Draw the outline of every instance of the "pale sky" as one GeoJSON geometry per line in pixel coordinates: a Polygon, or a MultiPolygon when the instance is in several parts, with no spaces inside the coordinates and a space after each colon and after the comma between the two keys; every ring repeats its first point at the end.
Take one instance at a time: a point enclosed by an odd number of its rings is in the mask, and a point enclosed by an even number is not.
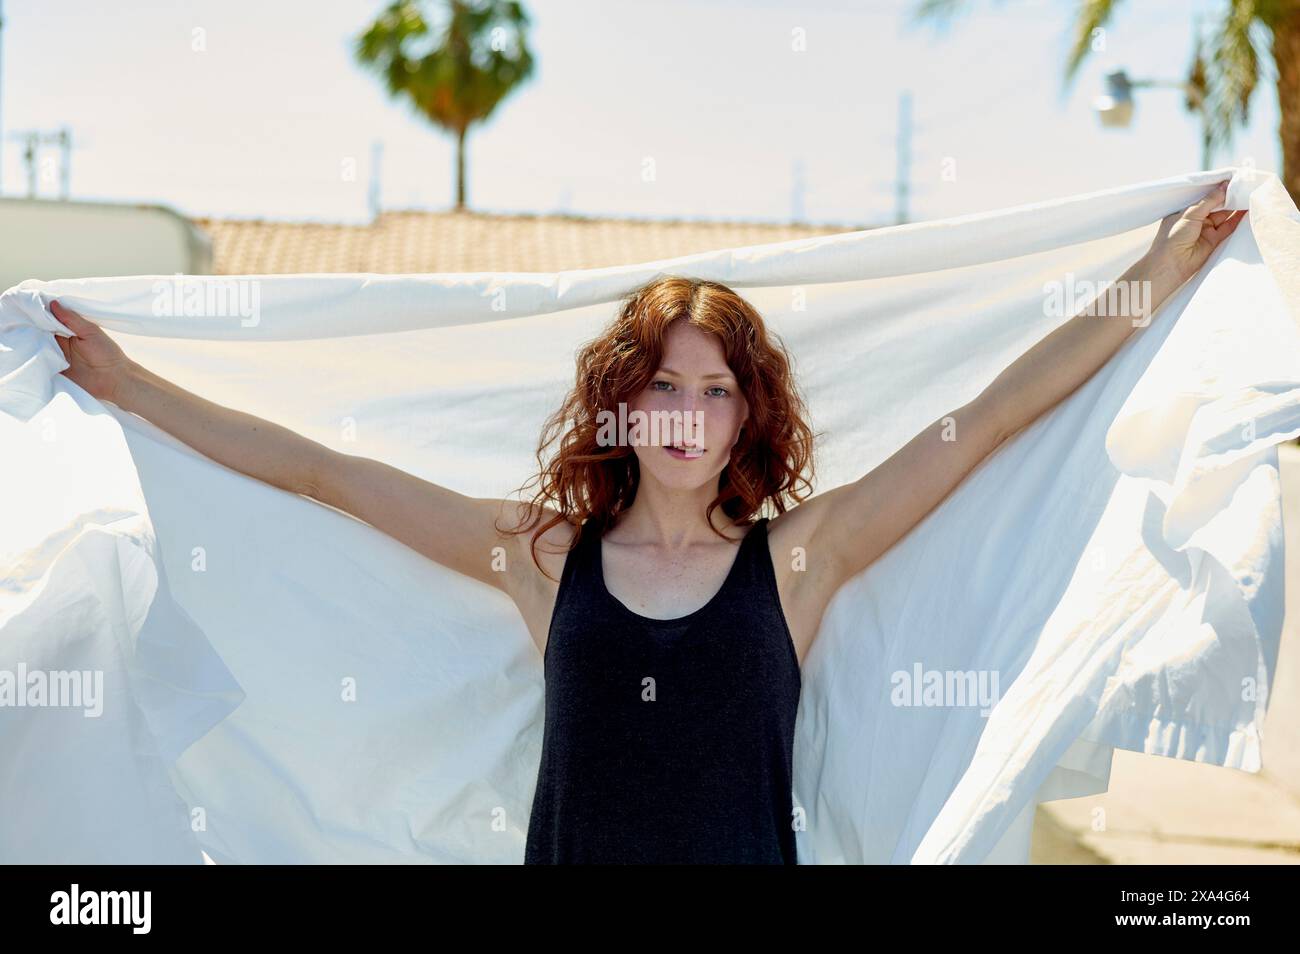
{"type": "MultiPolygon", "coordinates": [[[[939,218],[1181,174],[1199,169],[1199,124],[1174,90],[1138,90],[1134,125],[1124,131],[1102,130],[1090,105],[1108,69],[1122,66],[1134,77],[1181,79],[1190,60],[1193,10],[1219,14],[1227,0],[1150,0],[1122,5],[1102,53],[1088,60],[1070,91],[1062,90],[1062,67],[1075,0],[970,0],[967,13],[944,31],[906,25],[915,0],[527,0],[537,71],[468,140],[468,202],[480,211],[870,224],[894,222],[899,95],[910,89],[913,113],[910,220],[939,218]],[[806,38],[806,50],[793,49],[796,30],[806,38]],[[945,158],[957,174],[952,182],[943,177],[945,158]]],[[[162,203],[189,215],[352,222],[367,221],[372,142],[382,141],[383,207],[445,209],[454,202],[454,140],[389,97],[351,58],[351,41],[385,4],[358,0],[5,0],[0,91],[4,195],[27,194],[17,130],[71,128],[74,139],[71,186],[74,199],[162,203]]],[[[1271,172],[1280,170],[1275,90],[1270,75],[1255,94],[1251,124],[1211,166],[1250,162],[1271,172]]]]}

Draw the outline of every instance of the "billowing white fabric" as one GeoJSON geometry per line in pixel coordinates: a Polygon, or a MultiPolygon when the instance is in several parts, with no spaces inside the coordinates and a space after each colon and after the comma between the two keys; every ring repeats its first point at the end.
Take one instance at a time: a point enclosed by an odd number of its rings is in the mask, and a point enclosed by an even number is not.
{"type": "Polygon", "coordinates": [[[1044,309],[1047,283],[1113,280],[1146,249],[1161,217],[1186,207],[1231,176],[1226,205],[1250,214],[1200,271],[1084,386],[988,458],[910,534],[836,594],[806,665],[795,749],[800,862],[1024,862],[1036,802],[1105,790],[1113,747],[1255,771],[1284,608],[1277,444],[1300,433],[1300,215],[1274,175],[1243,168],[1215,170],[958,218],[703,254],[639,265],[548,274],[242,276],[221,313],[162,314],[186,289],[214,290],[230,278],[136,277],[24,282],[0,296],[0,671],[99,670],[104,676],[100,715],[70,707],[0,707],[0,861],[201,861],[200,848],[218,862],[521,862],[542,737],[542,661],[511,601],[499,591],[439,566],[351,516],[219,466],[140,418],[94,399],[67,379],[48,303],[53,297],[108,329],[136,361],[208,399],[271,419],[339,450],[372,457],[473,496],[506,497],[531,473],[541,423],[572,383],[575,349],[610,320],[621,296],[662,272],[721,280],[747,296],[791,349],[820,440],[817,490],[861,476],[937,418],[971,400],[1007,365],[1069,316],[1044,309]],[[999,696],[992,707],[894,704],[895,673],[996,673],[999,696]]]}

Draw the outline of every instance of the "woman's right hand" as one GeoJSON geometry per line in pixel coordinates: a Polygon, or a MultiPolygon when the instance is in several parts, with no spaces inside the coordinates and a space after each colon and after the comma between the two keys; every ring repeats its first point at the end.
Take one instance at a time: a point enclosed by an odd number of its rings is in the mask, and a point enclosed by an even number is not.
{"type": "Polygon", "coordinates": [[[56,334],[55,338],[70,366],[61,372],[97,399],[118,403],[119,384],[127,375],[132,363],[119,346],[97,325],[55,301],[49,306],[53,315],[76,336],[71,338],[56,334]]]}

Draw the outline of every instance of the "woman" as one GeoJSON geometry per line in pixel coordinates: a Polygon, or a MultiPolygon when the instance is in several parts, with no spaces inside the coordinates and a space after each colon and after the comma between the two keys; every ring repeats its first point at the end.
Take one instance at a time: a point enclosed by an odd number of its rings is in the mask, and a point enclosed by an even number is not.
{"type": "MultiPolygon", "coordinates": [[[[831,596],[914,527],[997,447],[1088,380],[1144,320],[1112,307],[1068,320],[1004,371],[975,399],[935,422],[876,468],[852,483],[805,500],[813,441],[784,350],[745,300],[718,283],[671,277],[652,282],[629,297],[615,323],[579,354],[576,388],[548,425],[538,451],[540,487],[530,504],[470,498],[377,461],[338,452],[262,419],[208,402],[135,364],[96,325],[55,303],[52,312],[76,337],[59,339],[71,379],[95,396],[138,414],[225,466],[351,513],[443,565],[502,589],[516,603],[543,657],[546,680],[544,740],[524,860],[531,862],[719,862],[794,863],[799,816],[792,811],[793,732],[800,691],[800,672],[831,596]],[[641,430],[635,422],[656,419],[703,425],[696,431],[641,430]],[[542,453],[558,437],[561,446],[548,464],[542,453]]],[[[1236,226],[1242,215],[1212,210],[1225,198],[1222,186],[1200,202],[1164,220],[1150,248],[1118,281],[1149,283],[1144,307],[1156,309],[1236,226]]]]}

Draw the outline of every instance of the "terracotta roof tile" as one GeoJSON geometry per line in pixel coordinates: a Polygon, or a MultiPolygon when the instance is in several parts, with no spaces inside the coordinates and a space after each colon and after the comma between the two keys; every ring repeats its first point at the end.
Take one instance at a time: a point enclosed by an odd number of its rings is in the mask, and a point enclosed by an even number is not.
{"type": "Polygon", "coordinates": [[[665,259],[705,251],[777,242],[862,229],[861,225],[786,225],[761,223],[587,218],[563,215],[504,215],[470,212],[386,211],[371,224],[360,225],[195,218],[194,223],[212,237],[215,274],[259,274],[365,272],[384,274],[482,271],[545,272],[619,265],[665,259]]]}

